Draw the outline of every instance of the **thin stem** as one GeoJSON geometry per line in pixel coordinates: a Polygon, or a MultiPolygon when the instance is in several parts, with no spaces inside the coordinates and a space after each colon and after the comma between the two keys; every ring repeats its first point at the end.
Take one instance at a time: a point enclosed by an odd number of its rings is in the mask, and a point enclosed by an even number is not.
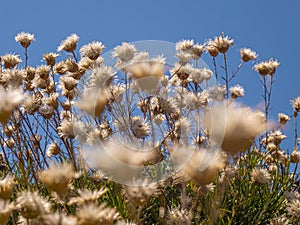
{"type": "Polygon", "coordinates": [[[78,59],[74,51],[72,51],[73,58],[74,58],[76,63],[78,63],[78,59]]]}
{"type": "Polygon", "coordinates": [[[232,75],[229,80],[229,82],[235,77],[241,68],[244,64],[244,61],[242,61],[239,65],[236,70],[232,75]]]}
{"type": "Polygon", "coordinates": [[[217,82],[218,84],[218,78],[217,65],[215,57],[213,57],[213,61],[214,71],[217,82]]]}
{"type": "Polygon", "coordinates": [[[28,52],[26,47],[25,49],[25,68],[27,68],[28,64],[28,52]]]}
{"type": "Polygon", "coordinates": [[[228,69],[227,64],[227,60],[226,53],[223,53],[224,63],[225,77],[226,93],[226,99],[228,99],[229,85],[228,69]]]}
{"type": "Polygon", "coordinates": [[[297,126],[297,114],[299,113],[295,112],[294,113],[294,149],[297,149],[297,141],[298,137],[297,126]]]}

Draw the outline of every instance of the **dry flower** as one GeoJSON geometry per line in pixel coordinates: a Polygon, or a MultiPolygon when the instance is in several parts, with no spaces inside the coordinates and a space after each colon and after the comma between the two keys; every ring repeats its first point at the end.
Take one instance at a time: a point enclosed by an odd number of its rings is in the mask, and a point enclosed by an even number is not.
{"type": "Polygon", "coordinates": [[[0,198],[5,200],[9,200],[11,197],[12,192],[14,184],[15,184],[14,179],[13,177],[8,176],[7,175],[4,179],[0,180],[0,198]]]}
{"type": "Polygon", "coordinates": [[[46,153],[48,157],[51,157],[53,155],[58,155],[60,153],[60,149],[58,145],[54,142],[52,143],[48,146],[47,151],[46,153]]]}
{"type": "Polygon", "coordinates": [[[254,168],[251,172],[251,178],[252,182],[259,184],[267,184],[271,181],[271,177],[269,173],[266,169],[260,169],[254,168]]]}
{"type": "Polygon", "coordinates": [[[213,45],[217,48],[219,52],[224,53],[226,53],[227,52],[229,47],[233,45],[233,40],[228,37],[229,36],[224,37],[222,36],[218,36],[217,38],[216,36],[213,42],[213,45]]]}
{"type": "Polygon", "coordinates": [[[254,70],[256,70],[259,74],[263,76],[268,75],[273,75],[276,71],[277,67],[281,64],[276,60],[271,59],[268,61],[264,61],[259,63],[254,66],[254,70]]]}
{"type": "Polygon", "coordinates": [[[158,190],[157,184],[155,183],[150,183],[147,181],[134,181],[139,184],[137,185],[132,185],[126,186],[124,187],[126,198],[127,196],[128,201],[135,204],[139,206],[142,206],[146,204],[149,198],[155,194],[158,190]]]}
{"type": "Polygon", "coordinates": [[[6,54],[6,55],[1,56],[1,61],[3,62],[4,66],[6,69],[10,69],[14,68],[17,64],[21,63],[22,61],[19,57],[19,55],[10,54],[6,54]]]}
{"type": "Polygon", "coordinates": [[[243,97],[244,95],[244,89],[243,87],[239,85],[235,85],[235,86],[229,88],[229,90],[231,94],[232,99],[235,99],[239,97],[243,97]]]}
{"type": "Polygon", "coordinates": [[[30,46],[31,42],[35,40],[34,35],[35,34],[31,34],[26,32],[22,32],[18,34],[15,37],[15,41],[20,43],[22,47],[27,48],[30,46]]]}
{"type": "Polygon", "coordinates": [[[115,47],[113,53],[112,51],[112,55],[114,58],[118,58],[119,61],[124,63],[128,62],[133,59],[134,56],[137,52],[137,50],[134,45],[126,42],[123,42],[121,46],[119,46],[115,47]]]}
{"type": "Polygon", "coordinates": [[[233,155],[246,150],[253,142],[255,137],[266,129],[266,124],[263,112],[257,111],[253,111],[250,107],[240,106],[233,102],[229,102],[225,104],[227,105],[219,104],[214,105],[209,109],[204,116],[204,124],[207,128],[210,134],[211,138],[216,139],[213,141],[221,141],[223,150],[233,155]]]}
{"type": "Polygon", "coordinates": [[[43,59],[46,60],[47,65],[52,66],[54,66],[56,62],[55,63],[55,59],[60,55],[55,53],[49,52],[51,53],[47,53],[43,55],[43,59]]]}
{"type": "Polygon", "coordinates": [[[89,204],[93,203],[96,204],[98,203],[98,199],[108,191],[108,189],[104,188],[99,189],[101,190],[95,190],[83,189],[78,190],[79,196],[71,198],[67,205],[70,205],[76,204],[78,205],[89,204]]]}
{"type": "Polygon", "coordinates": [[[0,225],[6,225],[9,219],[10,215],[15,208],[15,206],[7,201],[5,201],[1,199],[0,200],[0,225]]]}
{"type": "Polygon", "coordinates": [[[191,49],[194,44],[194,41],[192,40],[183,40],[176,43],[176,50],[179,51],[186,51],[191,49]]]}
{"type": "Polygon", "coordinates": [[[63,40],[57,50],[58,50],[58,52],[62,51],[63,50],[67,52],[72,52],[76,49],[78,40],[79,40],[79,37],[75,34],[73,34],[69,36],[64,40],[63,40]]]}
{"type": "Polygon", "coordinates": [[[291,118],[287,115],[283,113],[279,113],[278,116],[278,121],[280,124],[281,125],[285,125],[290,119],[291,118]]]}
{"type": "Polygon", "coordinates": [[[188,210],[176,208],[171,208],[168,213],[168,225],[190,225],[192,224],[191,215],[188,210]]]}
{"type": "Polygon", "coordinates": [[[248,48],[244,48],[240,49],[240,54],[243,62],[247,62],[251,60],[255,60],[257,59],[257,55],[256,52],[255,52],[248,48]]]}
{"type": "Polygon", "coordinates": [[[18,192],[18,196],[16,200],[16,205],[18,210],[19,210],[23,217],[30,219],[32,219],[45,214],[49,212],[51,207],[49,202],[44,198],[37,193],[39,192],[35,192],[23,191],[19,193],[18,192]]]}
{"type": "Polygon", "coordinates": [[[105,48],[105,47],[101,42],[97,41],[93,41],[93,42],[83,46],[80,48],[80,52],[82,57],[87,57],[92,60],[96,60],[98,58],[105,48]]]}
{"type": "Polygon", "coordinates": [[[88,205],[83,205],[77,212],[76,216],[78,220],[78,225],[113,225],[115,220],[116,221],[119,217],[118,211],[117,213],[116,210],[106,206],[105,204],[100,204],[102,205],[98,206],[94,204],[86,204],[88,205]]]}
{"type": "Polygon", "coordinates": [[[23,95],[21,91],[22,90],[16,89],[15,90],[11,89],[5,90],[4,88],[0,87],[0,97],[1,95],[0,102],[0,122],[2,123],[6,123],[8,120],[10,116],[16,107],[20,105],[23,99],[23,95]]]}
{"type": "Polygon", "coordinates": [[[44,183],[49,190],[56,192],[59,194],[64,194],[67,190],[69,182],[75,177],[75,172],[73,168],[70,164],[65,163],[61,165],[56,165],[52,164],[50,168],[41,172],[40,173],[40,178],[43,183],[44,183]]]}
{"type": "Polygon", "coordinates": [[[294,111],[298,113],[299,111],[300,113],[300,96],[296,98],[291,100],[292,101],[290,101],[294,109],[294,111]]]}

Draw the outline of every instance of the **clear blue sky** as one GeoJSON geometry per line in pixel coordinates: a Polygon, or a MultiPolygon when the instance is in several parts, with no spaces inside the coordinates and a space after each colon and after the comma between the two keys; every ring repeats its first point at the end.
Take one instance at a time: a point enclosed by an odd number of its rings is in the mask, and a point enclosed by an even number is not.
{"type": "MultiPolygon", "coordinates": [[[[53,0],[49,1],[35,0],[1,1],[1,12],[0,55],[9,52],[22,53],[22,50],[14,40],[14,36],[19,32],[24,31],[35,33],[36,40],[29,49],[30,59],[29,64],[39,64],[44,52],[55,51],[60,41],[70,34],[76,32],[80,37],[79,46],[93,40],[100,40],[110,49],[123,41],[160,40],[175,42],[185,38],[191,38],[198,42],[202,42],[207,39],[219,35],[223,32],[235,40],[235,45],[230,54],[229,62],[231,72],[239,61],[238,49],[242,47],[249,47],[258,52],[260,60],[265,60],[272,56],[281,62],[276,78],[272,100],[272,115],[275,120],[278,112],[291,113],[290,99],[296,97],[300,94],[299,87],[300,81],[298,53],[300,52],[299,38],[300,34],[300,1],[260,0],[249,1],[233,0],[194,1],[190,0],[181,1],[177,0],[168,1],[160,0],[145,1],[141,0],[83,0],[53,0]]],[[[239,83],[245,87],[246,95],[243,102],[252,106],[258,105],[262,100],[262,88],[259,82],[259,75],[250,69],[254,65],[250,63],[243,68],[234,83],[239,83]]],[[[292,129],[292,123],[289,124],[288,129],[292,129]]],[[[208,58],[203,58],[209,62],[208,58]]]]}

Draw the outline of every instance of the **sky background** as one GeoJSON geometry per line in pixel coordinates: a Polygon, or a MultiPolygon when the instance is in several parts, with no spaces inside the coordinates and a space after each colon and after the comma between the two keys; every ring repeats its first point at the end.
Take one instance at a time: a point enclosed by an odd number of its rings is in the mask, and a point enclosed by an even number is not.
{"type": "MultiPolygon", "coordinates": [[[[145,1],[139,0],[102,0],[53,0],[49,1],[33,0],[12,0],[1,2],[1,11],[0,54],[11,53],[22,54],[22,49],[14,40],[15,35],[23,30],[35,34],[36,40],[29,48],[29,64],[34,65],[41,64],[42,55],[47,52],[56,51],[59,42],[74,32],[80,36],[79,47],[93,40],[98,40],[104,43],[108,50],[125,41],[131,42],[145,40],[160,40],[174,42],[184,39],[193,39],[197,42],[202,43],[206,40],[218,35],[222,32],[234,39],[235,43],[229,54],[229,72],[233,72],[240,61],[238,50],[243,47],[250,47],[259,54],[259,60],[266,60],[272,57],[279,60],[281,64],[277,72],[273,91],[271,109],[271,118],[277,120],[277,112],[293,113],[289,100],[296,97],[300,94],[299,87],[300,82],[299,65],[299,58],[300,46],[298,42],[300,34],[300,1],[260,0],[247,1],[235,0],[194,1],[190,0],[181,1],[177,0],[168,1],[160,0],[145,1]]],[[[238,83],[245,87],[246,95],[242,101],[248,105],[259,108],[262,102],[262,88],[259,75],[251,69],[254,64],[248,63],[241,70],[237,78],[232,84],[238,83]]],[[[292,136],[293,126],[291,122],[284,132],[292,136]]],[[[208,65],[212,66],[210,57],[202,57],[208,65]]],[[[288,139],[283,146],[289,141],[288,139]]]]}

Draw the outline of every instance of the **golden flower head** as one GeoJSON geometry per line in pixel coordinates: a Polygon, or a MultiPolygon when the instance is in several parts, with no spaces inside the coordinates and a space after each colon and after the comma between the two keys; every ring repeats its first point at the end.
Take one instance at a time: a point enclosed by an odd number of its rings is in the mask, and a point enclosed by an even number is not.
{"type": "Polygon", "coordinates": [[[80,205],[93,203],[97,204],[100,197],[105,194],[108,190],[109,189],[104,188],[99,189],[101,190],[95,190],[83,189],[78,191],[79,195],[79,196],[71,198],[69,202],[68,201],[68,205],[72,205],[75,204],[80,205]]]}
{"type": "Polygon", "coordinates": [[[226,158],[224,154],[220,153],[213,153],[209,150],[204,149],[198,150],[194,150],[190,148],[184,149],[185,152],[178,150],[178,146],[174,152],[176,160],[182,160],[186,157],[188,157],[186,162],[180,171],[180,174],[187,180],[191,180],[195,181],[198,185],[206,185],[212,183],[216,177],[219,171],[225,166],[226,158]]]}
{"type": "Polygon", "coordinates": [[[0,198],[4,199],[5,200],[9,200],[11,197],[13,187],[15,183],[14,180],[14,178],[12,177],[7,176],[7,177],[3,178],[5,179],[0,180],[0,198]]]}
{"type": "Polygon", "coordinates": [[[296,97],[298,98],[293,99],[290,101],[295,112],[298,112],[296,113],[300,112],[300,96],[296,97]]]}
{"type": "Polygon", "coordinates": [[[268,171],[269,170],[264,169],[260,169],[254,168],[251,172],[251,179],[253,183],[260,184],[267,184],[271,181],[271,177],[268,171]]]}
{"type": "Polygon", "coordinates": [[[80,48],[80,52],[82,57],[87,57],[92,60],[96,60],[98,58],[105,48],[105,47],[101,42],[97,41],[93,41],[93,42],[83,46],[80,48]]]}
{"type": "Polygon", "coordinates": [[[55,63],[55,59],[60,55],[55,53],[49,52],[51,53],[47,53],[43,55],[43,59],[46,61],[47,65],[52,66],[54,66],[56,62],[55,63]]]}
{"type": "Polygon", "coordinates": [[[191,215],[188,210],[176,208],[171,208],[168,213],[168,225],[190,225],[192,224],[191,215]]]}
{"type": "Polygon", "coordinates": [[[219,53],[219,52],[218,48],[217,48],[212,40],[209,40],[207,43],[205,48],[207,52],[212,56],[210,57],[216,57],[219,53]]]}
{"type": "Polygon", "coordinates": [[[18,34],[15,37],[15,41],[20,43],[22,47],[27,48],[30,46],[31,42],[35,40],[34,35],[35,34],[25,33],[27,32],[22,32],[18,34]]]}
{"type": "Polygon", "coordinates": [[[131,202],[132,202],[137,205],[142,206],[146,204],[150,197],[154,195],[158,191],[158,187],[156,183],[150,183],[147,181],[135,181],[135,183],[139,183],[139,185],[129,185],[124,187],[125,195],[130,203],[131,202]]]}
{"type": "Polygon", "coordinates": [[[232,99],[235,99],[239,97],[243,97],[244,95],[244,89],[243,87],[239,85],[235,85],[235,86],[229,88],[229,90],[231,94],[232,99]]]}
{"type": "Polygon", "coordinates": [[[176,50],[179,51],[187,51],[191,49],[194,44],[194,41],[192,40],[183,40],[176,43],[176,50]]]}
{"type": "Polygon", "coordinates": [[[18,196],[16,200],[16,205],[18,210],[19,210],[23,217],[30,219],[32,219],[45,214],[49,212],[51,207],[50,203],[44,198],[36,192],[23,191],[19,193],[18,192],[18,196]]]}
{"type": "Polygon", "coordinates": [[[217,38],[216,36],[213,42],[213,45],[217,48],[219,52],[224,53],[226,53],[228,51],[229,47],[233,45],[233,40],[228,37],[229,36],[224,37],[222,36],[218,36],[217,38]]]}
{"type": "Polygon", "coordinates": [[[116,210],[109,207],[104,204],[102,204],[98,206],[94,204],[86,204],[88,205],[84,205],[77,211],[76,215],[78,223],[78,225],[113,225],[115,221],[119,218],[119,214],[116,210]]]}
{"type": "Polygon", "coordinates": [[[4,66],[6,69],[10,69],[14,68],[17,64],[21,63],[22,61],[19,57],[19,55],[10,54],[6,54],[6,55],[1,56],[1,61],[3,62],[4,66]]]}
{"type": "Polygon", "coordinates": [[[255,52],[248,48],[243,48],[241,49],[240,50],[240,55],[242,59],[243,62],[247,62],[251,60],[255,60],[257,59],[257,55],[256,52],[255,52]]]}
{"type": "Polygon", "coordinates": [[[58,155],[60,153],[60,149],[58,145],[54,142],[52,143],[48,146],[47,151],[46,153],[48,157],[51,157],[53,155],[58,155]]]}
{"type": "Polygon", "coordinates": [[[276,70],[280,64],[277,60],[270,59],[269,61],[264,61],[259,63],[254,66],[254,70],[256,70],[259,74],[263,76],[268,75],[273,75],[276,71],[276,70]]]}
{"type": "Polygon", "coordinates": [[[69,36],[64,40],[63,40],[57,50],[59,52],[63,50],[67,52],[72,52],[76,49],[79,38],[76,34],[73,34],[69,36]]]}
{"type": "Polygon", "coordinates": [[[211,138],[222,141],[222,145],[221,146],[223,150],[233,155],[246,150],[250,147],[254,140],[254,138],[266,129],[266,125],[265,118],[263,113],[259,111],[253,111],[250,107],[240,106],[233,102],[228,102],[225,106],[221,104],[217,104],[212,106],[204,115],[204,125],[208,130],[210,134],[211,138]]]}
{"type": "Polygon", "coordinates": [[[9,219],[10,215],[15,208],[15,206],[11,203],[7,202],[9,201],[5,201],[1,199],[0,199],[0,224],[3,225],[7,224],[7,223],[9,219]]]}
{"type": "Polygon", "coordinates": [[[0,87],[0,122],[5,124],[16,107],[20,105],[24,97],[20,89],[11,89],[5,90],[4,88],[0,87]]]}
{"type": "Polygon", "coordinates": [[[121,63],[125,63],[128,62],[133,59],[134,56],[137,52],[137,50],[134,45],[126,42],[123,42],[121,46],[119,46],[115,47],[113,53],[112,51],[112,55],[113,57],[118,59],[121,63]]]}
{"type": "Polygon", "coordinates": [[[40,178],[42,182],[43,182],[50,191],[53,191],[59,194],[62,194],[66,192],[68,187],[69,182],[75,177],[75,172],[73,168],[70,164],[65,163],[61,165],[56,165],[52,164],[50,168],[41,172],[40,173],[40,178]]]}
{"type": "Polygon", "coordinates": [[[283,113],[279,113],[278,116],[278,120],[280,124],[281,125],[285,125],[290,119],[291,118],[287,115],[283,113]]]}

